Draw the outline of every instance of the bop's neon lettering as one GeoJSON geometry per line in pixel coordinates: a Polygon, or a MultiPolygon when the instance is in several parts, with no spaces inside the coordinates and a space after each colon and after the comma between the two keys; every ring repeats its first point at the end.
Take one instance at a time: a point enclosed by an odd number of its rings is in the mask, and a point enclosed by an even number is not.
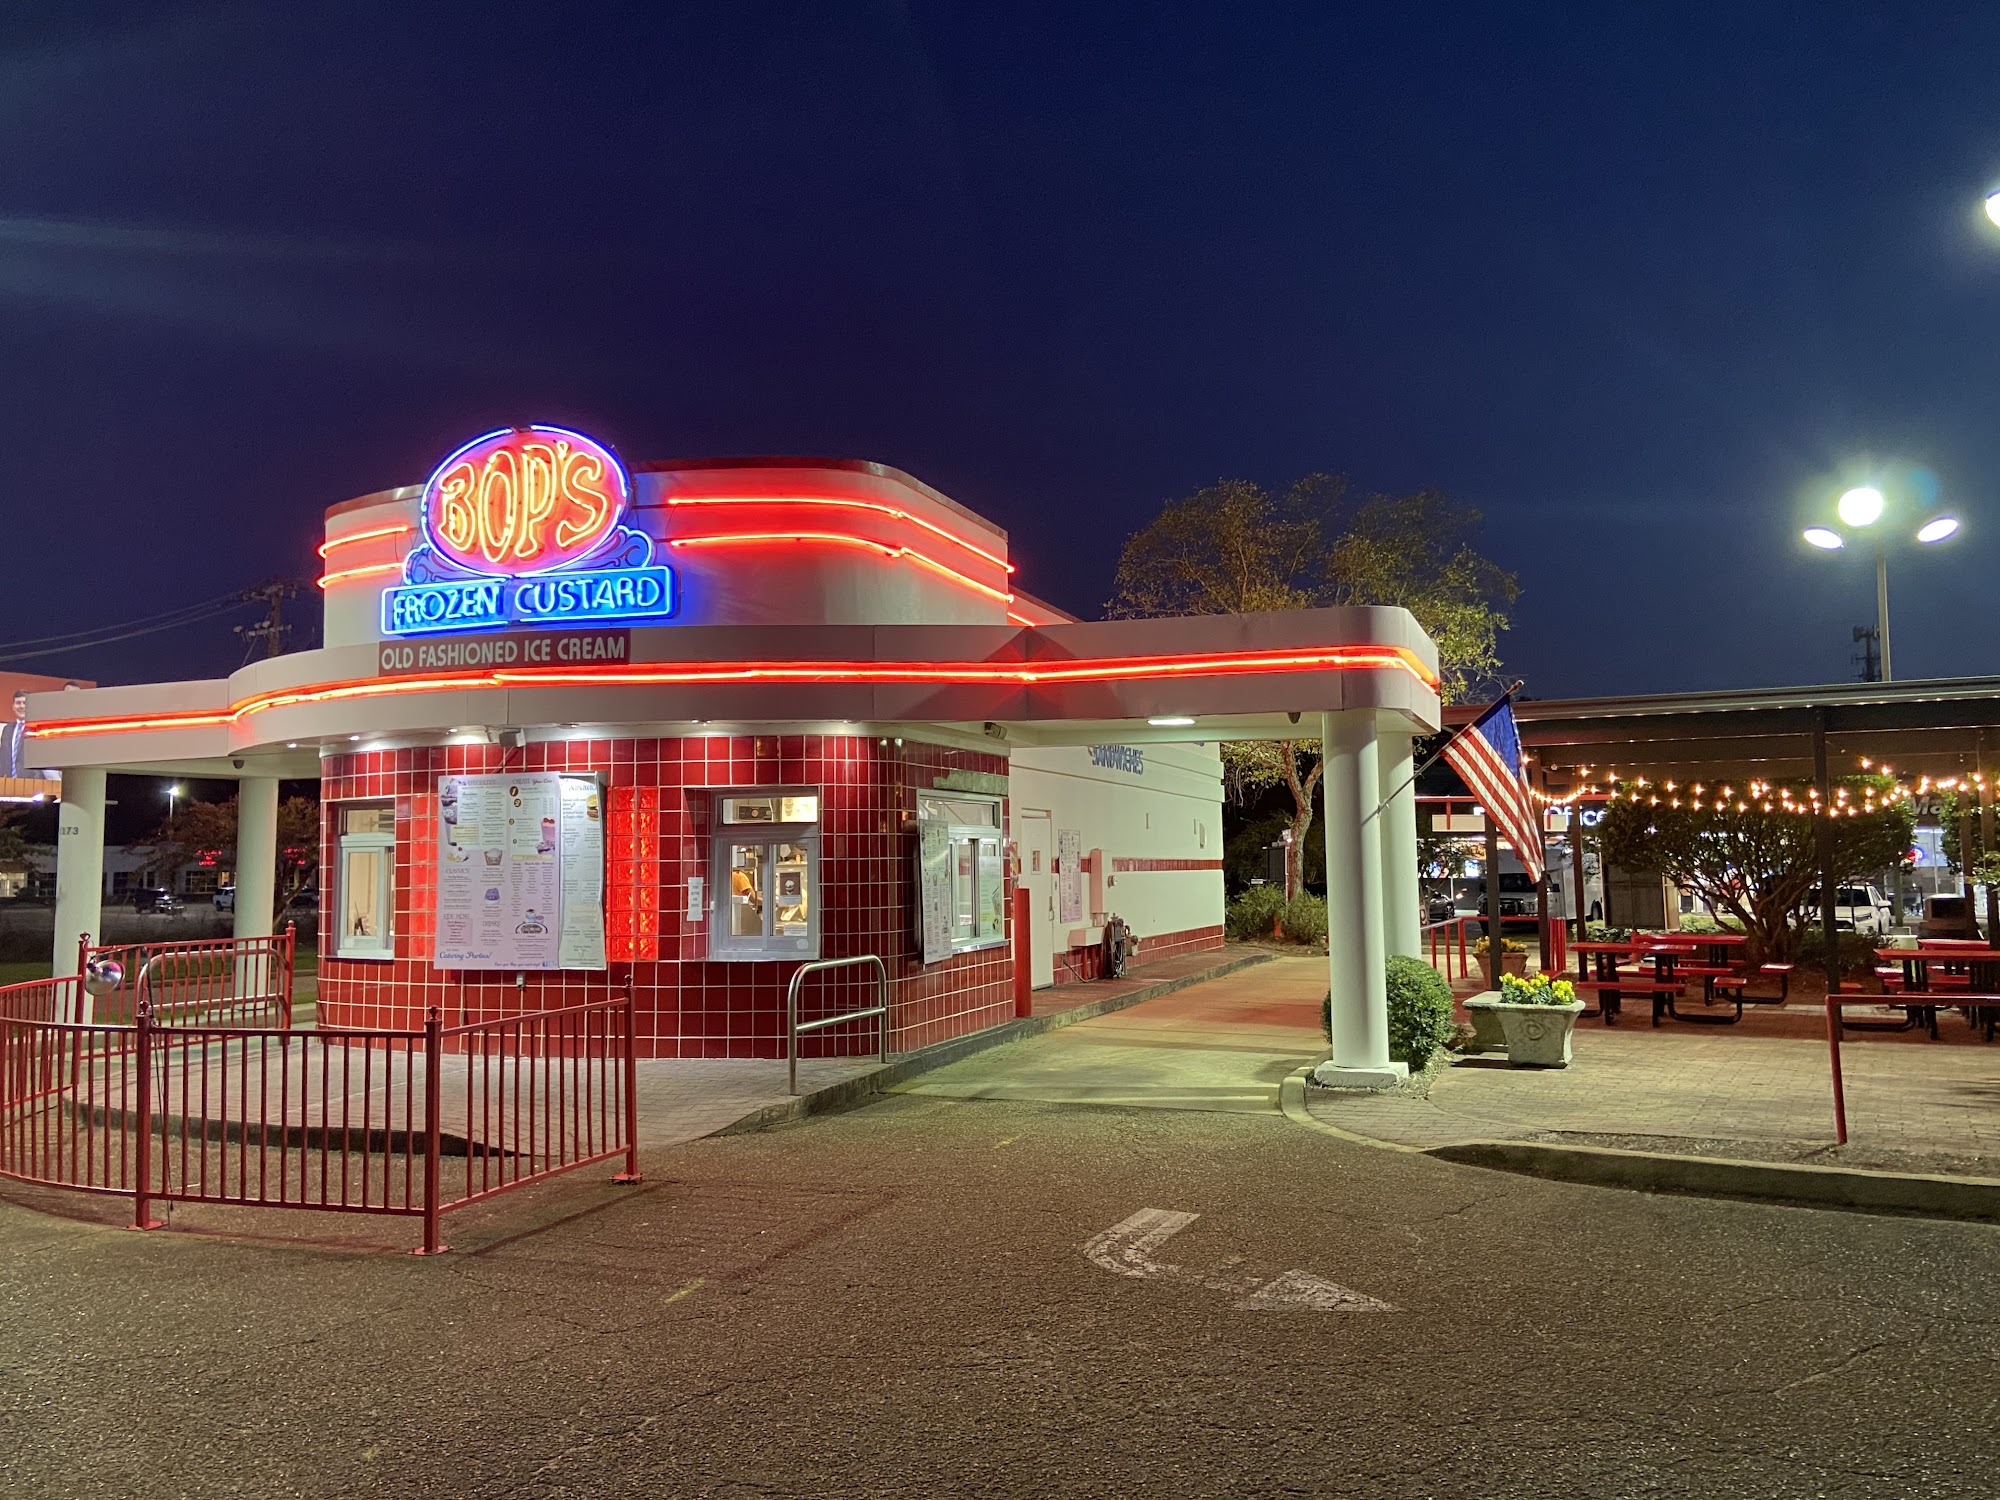
{"type": "Polygon", "coordinates": [[[455,452],[442,464],[425,488],[425,518],[430,540],[445,557],[462,566],[484,573],[546,572],[570,564],[598,547],[614,529],[631,494],[630,479],[608,450],[587,437],[559,429],[538,427],[492,433],[455,452]]]}

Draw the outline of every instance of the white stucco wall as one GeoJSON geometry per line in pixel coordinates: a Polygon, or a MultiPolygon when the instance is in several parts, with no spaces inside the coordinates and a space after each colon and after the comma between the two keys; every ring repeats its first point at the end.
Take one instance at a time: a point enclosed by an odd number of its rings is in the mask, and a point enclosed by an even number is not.
{"type": "MultiPolygon", "coordinates": [[[[1225,886],[1221,869],[1119,870],[1119,860],[1168,860],[1219,863],[1222,853],[1221,770],[1216,746],[1155,744],[1117,748],[1137,755],[1106,754],[1107,765],[1093,760],[1091,747],[1015,749],[1010,756],[1010,799],[1016,815],[1041,808],[1050,812],[1053,831],[1078,830],[1082,855],[1101,850],[1105,864],[1102,887],[1103,911],[1120,915],[1141,938],[1221,925],[1225,886]]],[[[1083,918],[1076,926],[1095,929],[1091,875],[1083,881],[1083,918]]]]}

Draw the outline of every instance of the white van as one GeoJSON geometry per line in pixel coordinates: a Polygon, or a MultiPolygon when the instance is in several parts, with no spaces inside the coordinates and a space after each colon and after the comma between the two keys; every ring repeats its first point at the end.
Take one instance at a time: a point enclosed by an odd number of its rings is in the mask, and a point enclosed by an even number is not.
{"type": "MultiPolygon", "coordinates": [[[[1879,889],[1871,884],[1843,886],[1835,891],[1835,911],[1836,925],[1839,929],[1880,936],[1890,931],[1894,924],[1890,903],[1879,889]]],[[[1820,910],[1820,891],[1814,888],[1807,896],[1804,907],[1808,917],[1816,920],[1820,910]]]]}

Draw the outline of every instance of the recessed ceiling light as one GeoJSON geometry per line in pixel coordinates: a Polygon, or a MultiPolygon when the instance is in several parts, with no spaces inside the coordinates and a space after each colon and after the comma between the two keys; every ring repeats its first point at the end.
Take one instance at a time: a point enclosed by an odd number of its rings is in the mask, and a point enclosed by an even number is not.
{"type": "Polygon", "coordinates": [[[1194,725],[1196,721],[1193,717],[1180,715],[1149,716],[1148,725],[1156,727],[1188,727],[1194,725]]]}

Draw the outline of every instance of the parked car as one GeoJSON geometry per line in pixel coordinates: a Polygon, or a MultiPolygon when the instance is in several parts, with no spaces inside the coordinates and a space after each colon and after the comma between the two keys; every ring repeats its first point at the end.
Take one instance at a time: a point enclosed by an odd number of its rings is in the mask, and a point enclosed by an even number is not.
{"type": "Polygon", "coordinates": [[[308,887],[296,893],[286,905],[286,911],[304,914],[316,915],[319,907],[319,894],[316,888],[308,887]]]}
{"type": "MultiPolygon", "coordinates": [[[[1835,915],[1837,928],[1865,934],[1879,935],[1887,933],[1894,924],[1891,904],[1878,888],[1870,884],[1841,887],[1835,891],[1835,915]]],[[[1816,888],[1807,895],[1805,906],[1808,914],[1817,914],[1820,908],[1820,891],[1816,888]]]]}
{"type": "Polygon", "coordinates": [[[164,888],[152,887],[140,887],[130,892],[130,904],[134,912],[169,914],[181,912],[184,908],[184,903],[180,898],[164,888]]]}
{"type": "MultiPolygon", "coordinates": [[[[1524,872],[1503,872],[1500,876],[1500,914],[1503,919],[1536,917],[1538,910],[1536,884],[1524,872]]],[[[1484,917],[1487,913],[1486,883],[1482,876],[1466,881],[1459,898],[1459,910],[1470,916],[1484,917]]],[[[1486,926],[1482,921],[1474,930],[1483,934],[1486,926]]]]}
{"type": "Polygon", "coordinates": [[[1926,897],[1922,919],[1918,923],[1917,936],[1921,939],[1978,939],[1983,936],[1977,922],[1976,913],[1961,894],[1926,897]]]}
{"type": "Polygon", "coordinates": [[[1456,902],[1449,894],[1432,894],[1426,898],[1425,904],[1426,922],[1432,924],[1450,921],[1457,915],[1456,902]]]}
{"type": "Polygon", "coordinates": [[[217,888],[213,897],[213,909],[218,913],[233,913],[236,908],[236,893],[233,886],[217,888]]]}

